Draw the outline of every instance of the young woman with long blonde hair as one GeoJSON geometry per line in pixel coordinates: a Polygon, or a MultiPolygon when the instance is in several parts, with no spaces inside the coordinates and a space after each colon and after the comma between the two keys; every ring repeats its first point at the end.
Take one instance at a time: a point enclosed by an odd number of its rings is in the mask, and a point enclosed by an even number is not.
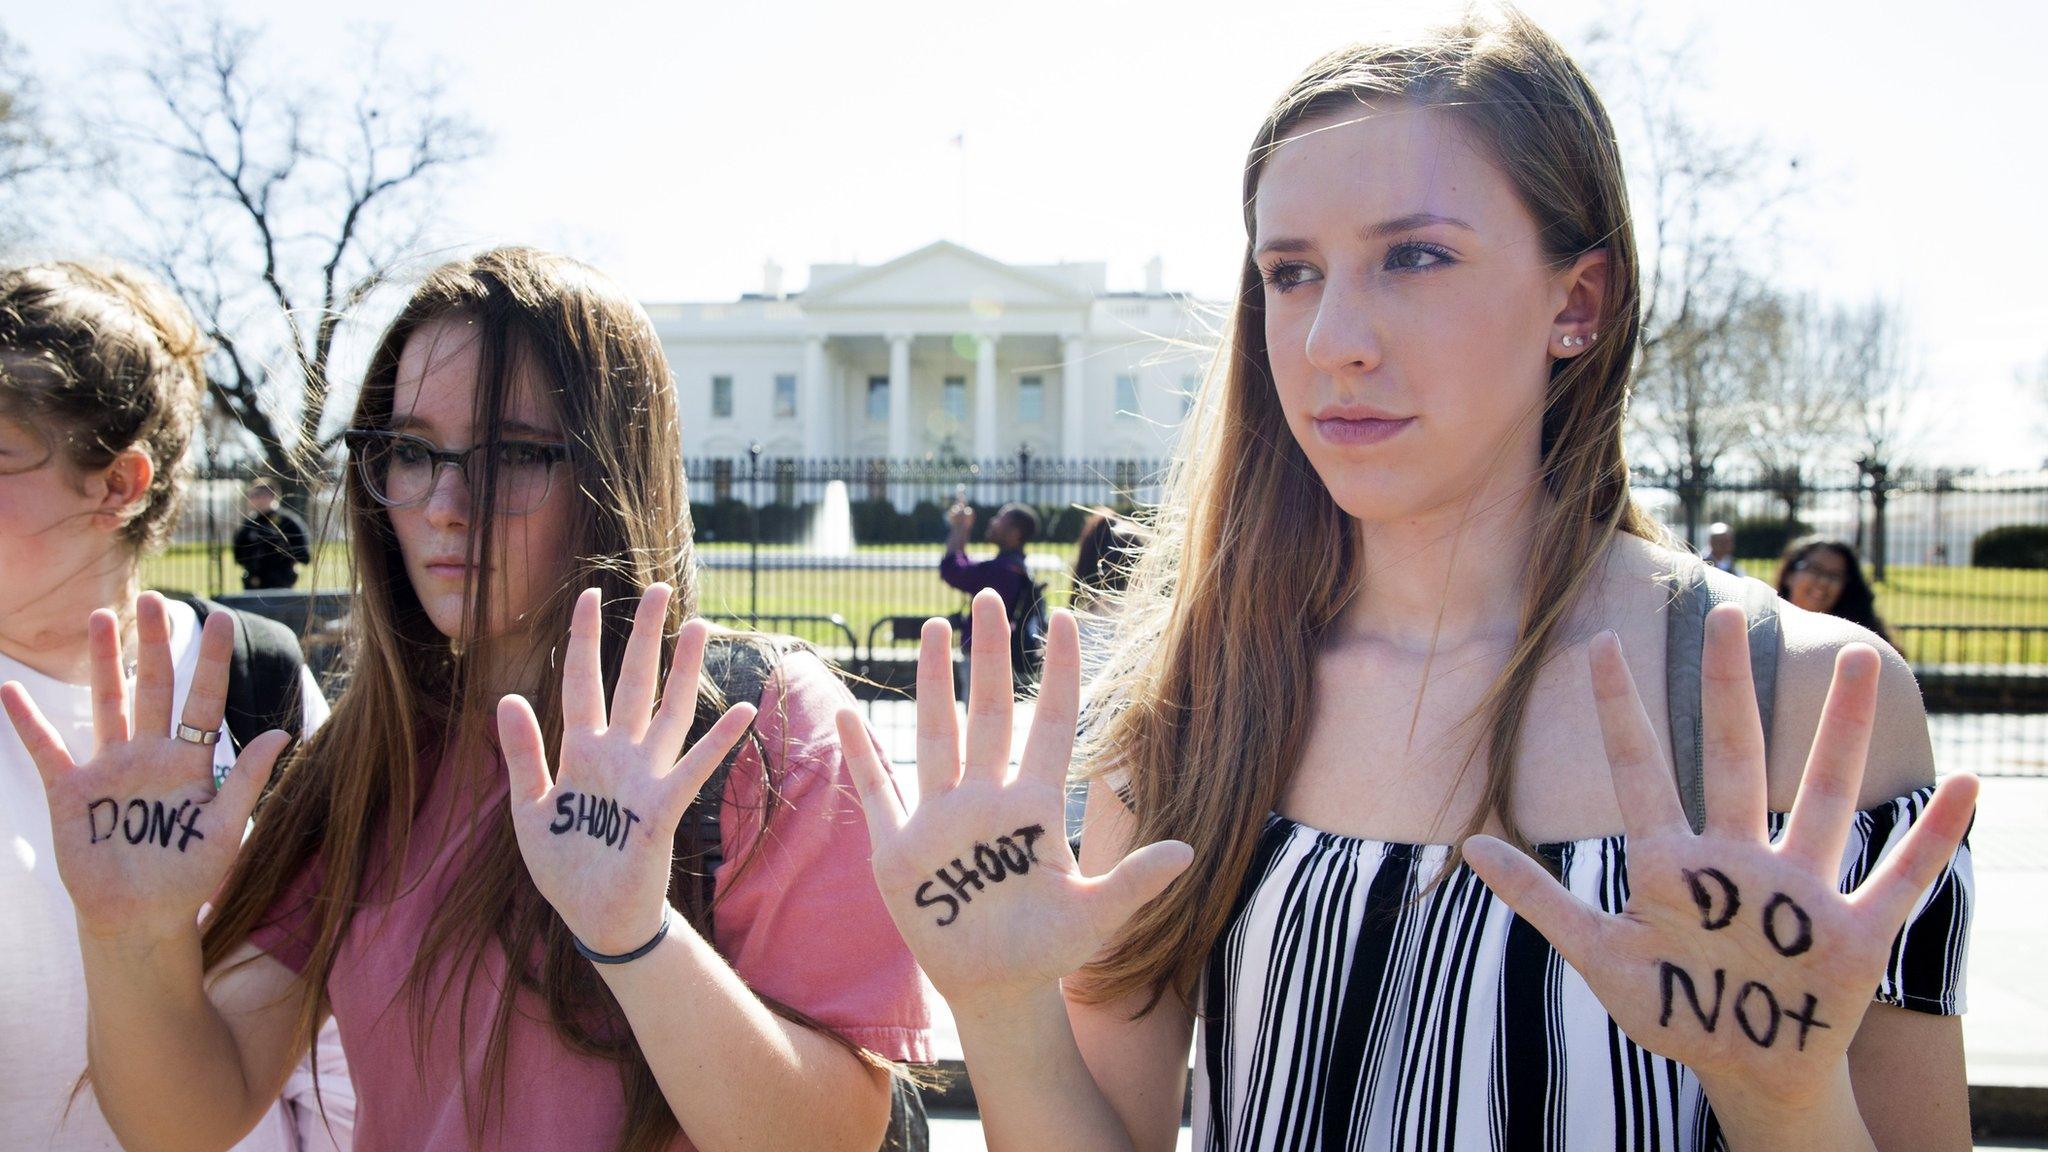
{"type": "MultiPolygon", "coordinates": [[[[1869,633],[1704,571],[1631,501],[1622,422],[1638,335],[1638,273],[1615,135],[1594,91],[1561,46],[1509,10],[1413,39],[1347,48],[1318,61],[1281,97],[1254,140],[1245,174],[1246,257],[1232,324],[1124,609],[1118,652],[1093,692],[1080,763],[1095,775],[1080,861],[1054,836],[1081,700],[1072,617],[1055,622],[1030,742],[1012,775],[1006,646],[977,644],[963,746],[946,700],[944,624],[927,627],[919,689],[921,803],[906,815],[873,757],[858,755],[880,887],[911,949],[954,1009],[991,1148],[1168,1149],[1175,1142],[1193,1039],[1197,1149],[1965,1149],[1969,1141],[1958,1013],[1971,884],[1963,840],[1976,786],[1967,776],[1935,788],[1926,717],[1909,668],[1869,633]]],[[[977,635],[1002,626],[986,595],[975,603],[977,635]]]]}

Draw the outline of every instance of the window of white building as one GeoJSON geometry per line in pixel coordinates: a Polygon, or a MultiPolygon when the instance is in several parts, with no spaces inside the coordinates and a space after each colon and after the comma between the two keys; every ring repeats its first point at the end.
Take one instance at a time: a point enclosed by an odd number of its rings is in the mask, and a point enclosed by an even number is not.
{"type": "Polygon", "coordinates": [[[867,384],[866,413],[868,421],[887,422],[889,406],[889,378],[885,376],[869,376],[867,384]]]}
{"type": "Polygon", "coordinates": [[[1115,407],[1117,416],[1136,416],[1139,411],[1136,376],[1129,374],[1120,374],[1115,377],[1115,407]]]}
{"type": "Polygon", "coordinates": [[[731,418],[734,414],[733,379],[730,375],[718,375],[712,377],[711,404],[713,418],[731,418]]]}
{"type": "Polygon", "coordinates": [[[948,376],[943,379],[942,402],[944,413],[957,424],[965,424],[967,417],[967,392],[965,376],[948,376]]]}
{"type": "Polygon", "coordinates": [[[1044,419],[1044,390],[1042,377],[1034,375],[1020,377],[1018,387],[1017,417],[1020,423],[1041,423],[1044,419]]]}
{"type": "Polygon", "coordinates": [[[779,418],[791,418],[797,415],[797,377],[792,374],[777,374],[774,379],[774,415],[779,418]]]}

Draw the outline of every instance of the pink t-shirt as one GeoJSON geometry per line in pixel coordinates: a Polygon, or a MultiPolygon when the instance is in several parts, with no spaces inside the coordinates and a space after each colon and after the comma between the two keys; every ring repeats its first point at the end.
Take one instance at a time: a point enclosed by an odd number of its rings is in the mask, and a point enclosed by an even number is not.
{"type": "MultiPolygon", "coordinates": [[[[757,857],[742,870],[735,867],[762,830],[758,757],[750,749],[736,765],[720,817],[726,865],[718,873],[714,944],[751,987],[818,1020],[862,1046],[896,1061],[931,1062],[931,992],[889,916],[872,879],[865,822],[838,744],[832,716],[852,696],[819,658],[801,652],[787,657],[765,691],[757,726],[781,792],[757,857]]],[[[356,1152],[466,1147],[472,1130],[463,1107],[462,1080],[478,1085],[498,995],[480,994],[468,1005],[466,1035],[458,1048],[457,1014],[463,971],[445,997],[423,1060],[415,1049],[415,1016],[406,978],[433,912],[450,888],[453,868],[467,858],[476,827],[474,797],[484,795],[482,812],[504,804],[507,787],[502,766],[447,763],[438,770],[416,821],[397,899],[384,899],[380,883],[355,914],[328,981],[328,994],[356,1085],[356,1152]]],[[[625,1114],[618,1067],[571,1050],[544,1021],[544,1006],[529,993],[510,1019],[504,1109],[486,1133],[488,1147],[610,1152],[625,1114]]],[[[251,941],[297,972],[310,954],[310,868],[251,941]]],[[[479,993],[506,988],[506,956],[493,944],[479,978],[479,993]]]]}

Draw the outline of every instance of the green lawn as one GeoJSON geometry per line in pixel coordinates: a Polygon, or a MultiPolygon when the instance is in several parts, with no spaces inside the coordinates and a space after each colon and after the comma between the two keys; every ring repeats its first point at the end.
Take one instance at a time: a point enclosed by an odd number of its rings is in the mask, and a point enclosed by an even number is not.
{"type": "MultiPolygon", "coordinates": [[[[2048,571],[2008,569],[1895,565],[1888,569],[1886,582],[1874,585],[1877,612],[1887,625],[1902,633],[1896,637],[1908,659],[1916,663],[2007,663],[2048,665],[2048,635],[2029,636],[2008,632],[1949,634],[1914,631],[1914,626],[1961,625],[1994,628],[2048,627],[2048,571]]],[[[1769,583],[1775,576],[1777,561],[1742,561],[1743,571],[1769,583]]]]}
{"type": "MultiPolygon", "coordinates": [[[[942,583],[935,571],[941,550],[933,545],[895,545],[861,549],[862,554],[883,553],[929,557],[929,567],[883,570],[843,569],[781,570],[762,568],[756,588],[747,570],[704,567],[700,587],[700,611],[713,616],[745,616],[751,609],[763,615],[842,615],[864,649],[872,626],[884,617],[945,615],[966,608],[967,597],[942,583]]],[[[1075,544],[1034,546],[1032,554],[1058,557],[1060,569],[1038,573],[1054,606],[1067,604],[1070,594],[1070,575],[1075,544]]],[[[718,545],[700,549],[700,554],[745,555],[745,545],[718,545]]],[[[830,632],[781,626],[820,643],[833,643],[830,632]]],[[[994,555],[986,546],[969,549],[977,560],[994,555]]],[[[762,546],[763,556],[778,549],[762,546]]],[[[887,644],[886,632],[877,639],[887,644]]]]}
{"type": "MultiPolygon", "coordinates": [[[[240,591],[242,571],[235,565],[230,547],[218,548],[218,568],[212,550],[201,544],[174,545],[143,560],[142,580],[146,587],[204,594],[219,591],[240,591]]],[[[314,566],[300,568],[299,589],[344,588],[349,584],[346,547],[336,546],[316,550],[314,566]]]]}
{"type": "MultiPolygon", "coordinates": [[[[915,556],[928,559],[930,565],[903,569],[761,569],[755,587],[744,569],[705,568],[702,572],[701,611],[714,616],[745,616],[751,602],[762,615],[842,615],[864,647],[871,625],[884,617],[941,615],[963,609],[967,599],[939,581],[936,572],[939,547],[928,544],[862,546],[861,555],[915,556]]],[[[1892,626],[1957,625],[2048,628],[2048,571],[1895,565],[1877,590],[1878,613],[1892,626]]],[[[1984,662],[2048,665],[2048,634],[2024,638],[2004,631],[1962,635],[1906,630],[1898,637],[1907,656],[1917,663],[1984,662]]],[[[144,581],[147,586],[202,592],[217,587],[208,550],[202,545],[179,545],[144,561],[144,581]]],[[[346,586],[346,550],[331,546],[318,552],[313,569],[302,571],[300,588],[346,586]]],[[[1058,557],[1060,569],[1043,573],[1053,604],[1067,603],[1074,544],[1035,546],[1034,554],[1058,557]]],[[[745,544],[718,543],[699,546],[700,558],[746,556],[745,544]]],[[[229,591],[240,587],[239,573],[224,547],[219,570],[229,591]]],[[[1744,572],[1768,581],[1775,573],[1776,561],[1744,561],[1744,572]]],[[[762,545],[763,557],[801,552],[799,545],[762,545]]],[[[810,639],[834,644],[830,632],[796,628],[810,639]]],[[[972,548],[977,559],[993,555],[987,546],[972,548]]]]}
{"type": "MultiPolygon", "coordinates": [[[[760,570],[757,597],[747,571],[707,567],[701,570],[700,610],[708,615],[738,617],[754,611],[764,615],[842,615],[864,648],[872,624],[890,615],[943,615],[965,608],[966,597],[942,583],[936,574],[939,547],[923,544],[864,546],[862,553],[929,557],[930,566],[904,569],[846,569],[760,570]]],[[[205,592],[217,586],[207,548],[185,544],[146,559],[143,582],[149,587],[205,592]]],[[[301,570],[300,588],[347,586],[346,550],[333,546],[317,552],[314,568],[301,570]]],[[[1032,548],[1033,553],[1057,557],[1061,568],[1040,573],[1054,605],[1067,604],[1074,544],[1054,544],[1032,548]]],[[[747,545],[718,543],[699,547],[699,557],[744,557],[747,545]]],[[[239,590],[240,576],[227,549],[221,549],[220,566],[225,591],[239,590]]],[[[797,626],[790,629],[821,643],[845,643],[832,632],[797,626]]],[[[762,545],[762,556],[802,551],[795,545],[762,545]]],[[[977,546],[969,550],[978,559],[993,555],[992,548],[977,546]]]]}

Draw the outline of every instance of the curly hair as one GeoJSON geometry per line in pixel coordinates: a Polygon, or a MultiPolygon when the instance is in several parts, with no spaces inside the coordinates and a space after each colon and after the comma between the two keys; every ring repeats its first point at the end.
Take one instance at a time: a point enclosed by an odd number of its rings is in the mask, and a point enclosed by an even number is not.
{"type": "Polygon", "coordinates": [[[71,465],[85,473],[105,468],[126,450],[141,450],[155,466],[147,493],[130,510],[119,538],[138,554],[163,544],[175,520],[182,499],[185,455],[199,416],[205,384],[203,360],[210,344],[189,311],[168,288],[137,269],[119,264],[95,265],[61,261],[0,269],[0,409],[41,436],[52,457],[60,450],[71,465]]]}

